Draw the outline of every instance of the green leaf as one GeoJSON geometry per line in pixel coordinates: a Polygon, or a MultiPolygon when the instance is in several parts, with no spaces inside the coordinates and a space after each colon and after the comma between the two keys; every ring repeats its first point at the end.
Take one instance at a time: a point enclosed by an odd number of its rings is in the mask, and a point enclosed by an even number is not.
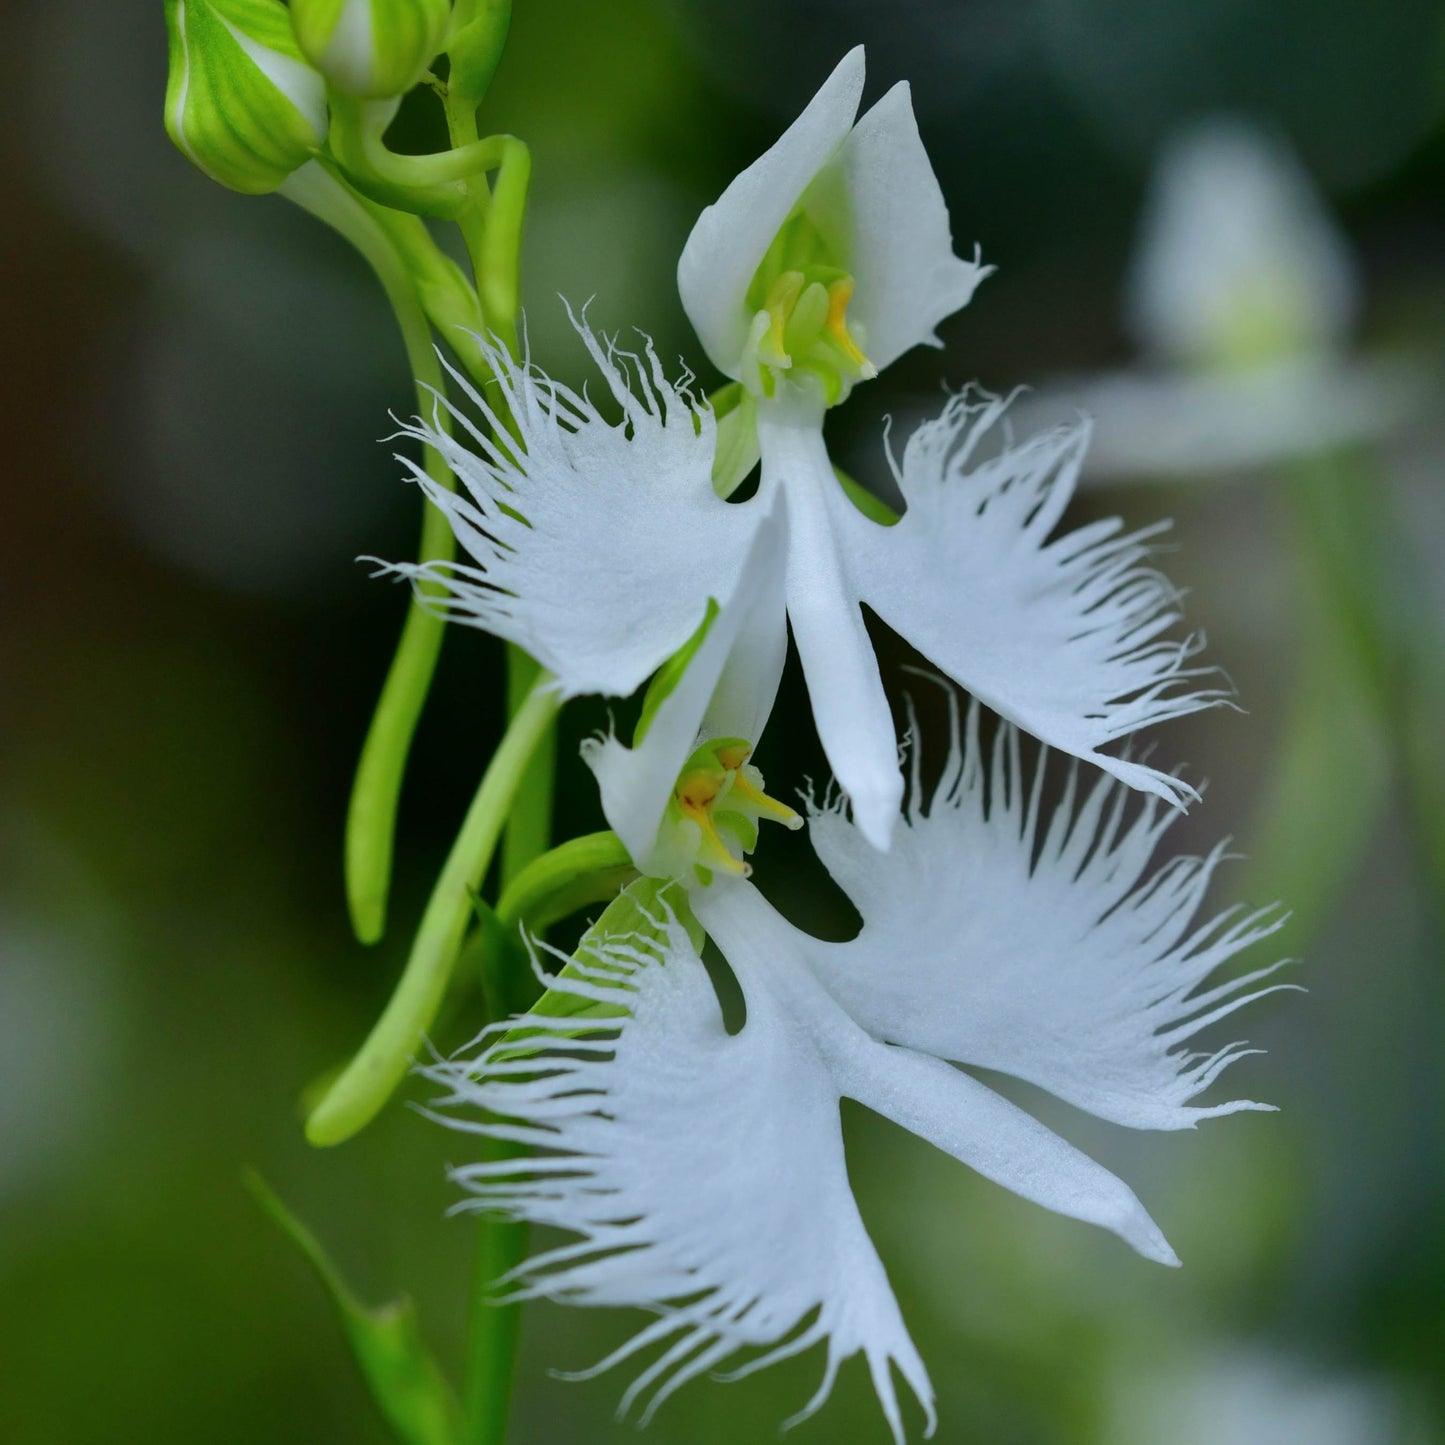
{"type": "Polygon", "coordinates": [[[351,1292],[314,1234],[288,1209],[255,1171],[247,1170],[243,1178],[255,1201],[299,1250],[330,1295],[344,1335],[376,1405],[397,1438],[406,1445],[457,1445],[460,1435],[456,1403],[448,1383],[423,1342],[413,1302],[404,1296],[374,1309],[363,1305],[351,1292]]]}

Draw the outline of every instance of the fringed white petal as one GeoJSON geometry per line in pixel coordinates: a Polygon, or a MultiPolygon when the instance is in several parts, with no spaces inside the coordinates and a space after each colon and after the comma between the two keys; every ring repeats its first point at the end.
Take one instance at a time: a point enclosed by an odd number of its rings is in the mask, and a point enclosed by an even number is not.
{"type": "Polygon", "coordinates": [[[966,1074],[913,1049],[880,1042],[850,1018],[810,971],[805,960],[811,951],[830,952],[836,945],[819,944],[784,920],[751,885],[707,889],[694,898],[697,915],[735,970],[751,1010],[758,995],[776,995],[791,1018],[801,1045],[815,1051],[826,1062],[838,1092],[893,1120],[1004,1187],[1055,1212],[1109,1229],[1147,1258],[1173,1266],[1179,1260],[1130,1188],[1026,1113],[966,1074]]]}
{"type": "Polygon", "coordinates": [[[836,805],[813,808],[809,827],[818,855],[861,912],[865,924],[856,941],[813,951],[822,982],[871,1034],[944,1058],[1013,1074],[1103,1118],[1134,1128],[1190,1128],[1201,1118],[1266,1107],[1243,1099],[1204,1107],[1190,1104],[1242,1050],[1238,1043],[1199,1053],[1185,1047],[1203,1027],[1273,990],[1258,986],[1270,967],[1208,987],[1206,981],[1237,954],[1274,932],[1282,920],[1274,910],[1232,911],[1201,921],[1199,908],[1224,850],[1202,858],[1179,858],[1149,872],[1156,846],[1176,814],[1150,797],[1134,808],[1126,791],[1108,777],[1095,780],[1079,799],[1079,769],[1070,765],[1061,801],[1044,816],[1045,758],[1028,774],[1021,763],[1018,732],[1003,723],[987,760],[980,746],[976,703],[961,739],[956,709],[947,766],[930,799],[922,796],[914,744],[912,797],[889,854],[880,858],[836,805]]]}
{"type": "Polygon", "coordinates": [[[441,399],[430,422],[419,419],[404,431],[439,452],[460,480],[457,494],[438,485],[413,462],[401,459],[450,524],[471,562],[393,565],[390,571],[442,587],[445,596],[428,599],[440,612],[516,642],[554,675],[563,694],[628,695],[698,629],[710,598],[724,603],[732,594],[758,517],[757,509],[732,507],[717,497],[710,481],[716,429],[710,410],[665,377],[650,342],[641,357],[601,344],[584,323],[577,328],[623,417],[610,423],[589,398],[555,382],[478,338],[520,435],[519,445],[500,424],[494,406],[454,371],[454,378],[487,426],[486,432],[441,399]],[[440,426],[442,407],[450,410],[459,434],[455,440],[440,426]]]}
{"type": "Polygon", "coordinates": [[[1179,620],[1178,595],[1163,576],[1144,564],[1158,527],[1126,535],[1118,519],[1096,522],[1050,539],[1073,492],[1090,431],[1084,422],[1012,444],[1004,416],[1006,401],[970,391],[952,398],[938,419],[920,426],[907,443],[898,479],[908,510],[896,526],[885,528],[865,520],[840,494],[832,503],[858,592],[887,624],[984,703],[1052,746],[1094,763],[1127,783],[1183,806],[1195,791],[1174,776],[1099,752],[1103,745],[1141,729],[1223,701],[1224,689],[1197,685],[1213,671],[1188,666],[1201,645],[1197,637],[1171,641],[1164,636],[1179,620]],[[1003,448],[985,461],[975,456],[998,436],[1003,448]]]}
{"type": "Polygon", "coordinates": [[[737,378],[752,319],[746,303],[746,292],[770,245],[812,181],[849,133],[861,96],[864,78],[864,54],[862,46],[851,49],[780,140],[731,182],[719,199],[702,212],[685,245],[678,267],[678,284],[683,305],[710,359],[723,373],[737,378]]]}
{"type": "Polygon", "coordinates": [[[708,975],[681,926],[667,919],[662,943],[616,941],[572,967],[577,976],[552,983],[587,998],[628,1002],[629,1015],[607,1022],[611,1056],[578,1048],[574,1021],[528,1016],[542,1051],[519,1074],[514,1053],[496,1044],[473,1060],[442,1063],[426,1072],[450,1091],[438,1108],[463,1110],[473,1132],[522,1141],[540,1154],[455,1171],[480,1208],[570,1231],[581,1238],[528,1259],[513,1275],[515,1298],[548,1297],[575,1304],[644,1307],[659,1317],[595,1368],[608,1368],[654,1345],[663,1349],[627,1390],[623,1407],[641,1406],[643,1419],[689,1378],[739,1360],[749,1369],[823,1341],[828,1352],[823,1385],[802,1413],[820,1407],[842,1359],[864,1353],[896,1442],[904,1440],[900,1409],[889,1367],[895,1363],[932,1418],[932,1391],[851,1194],[844,1161],[837,1088],[806,1034],[767,989],[749,990],[746,1026],[730,1037],[708,975]],[[746,1357],[758,1349],[769,1352],[749,1367],[746,1357]]]}
{"type": "Polygon", "coordinates": [[[613,735],[584,740],[581,754],[598,780],[604,815],[641,870],[650,876],[666,876],[667,868],[656,847],[666,806],[689,754],[706,738],[739,736],[754,744],[760,739],[781,678],[786,650],[784,585],[788,538],[785,497],[776,494],[755,534],[732,598],[720,609],[678,683],[658,709],[640,743],[630,749],[613,735]]]}
{"type": "Polygon", "coordinates": [[[977,286],[994,268],[955,256],[946,203],[917,129],[908,83],[900,82],[861,118],[839,150],[808,209],[825,235],[843,229],[848,239],[840,248],[857,283],[848,316],[869,360],[880,370],[917,344],[939,345],[934,326],[967,304],[977,286]],[[821,214],[831,201],[840,209],[836,221],[821,214]]]}

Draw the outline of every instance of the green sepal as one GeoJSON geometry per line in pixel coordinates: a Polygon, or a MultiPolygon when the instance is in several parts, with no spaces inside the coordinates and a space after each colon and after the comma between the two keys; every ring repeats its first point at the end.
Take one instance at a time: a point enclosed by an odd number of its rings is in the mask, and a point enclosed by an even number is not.
{"type": "MultiPolygon", "coordinates": [[[[668,910],[683,924],[695,948],[701,953],[706,936],[688,904],[685,888],[673,881],[642,877],[627,886],[609,905],[582,938],[574,954],[557,977],[562,980],[583,978],[576,960],[583,959],[589,972],[586,982],[597,987],[596,972],[608,967],[599,955],[609,942],[625,939],[657,942],[663,935],[659,922],[668,910]]],[[[529,1018],[575,1021],[575,1028],[563,1031],[580,1035],[605,1027],[608,1020],[626,1016],[629,1011],[626,1001],[629,991],[619,975],[619,1003],[614,1005],[551,986],[529,1010],[529,1018]]],[[[501,1057],[522,1058],[537,1052],[545,1040],[555,1039],[559,1031],[555,1028],[540,1030],[523,1019],[501,1039],[498,1049],[501,1057]]]]}
{"type": "Polygon", "coordinates": [[[610,900],[638,874],[624,843],[611,830],[575,837],[534,858],[504,889],[495,916],[502,925],[514,931],[519,923],[525,925],[530,933],[542,934],[555,923],[589,905],[610,900]]]}
{"type": "Polygon", "coordinates": [[[841,469],[835,466],[833,470],[836,478],[848,498],[863,515],[876,523],[885,526],[895,525],[901,518],[900,514],[841,469]]]}
{"type": "Polygon", "coordinates": [[[397,1439],[405,1445],[457,1445],[461,1438],[459,1415],[453,1391],[423,1340],[413,1301],[404,1296],[376,1308],[367,1307],[356,1298],[312,1231],[283,1204],[257,1172],[247,1169],[243,1181],[256,1202],[302,1254],[329,1294],[346,1340],[376,1406],[397,1439]]]}
{"type": "Polygon", "coordinates": [[[290,0],[291,24],[302,52],[339,93],[361,99],[382,99],[402,96],[418,82],[443,45],[451,18],[449,0],[290,0]]]}
{"type": "Polygon", "coordinates": [[[640,745],[658,711],[680,682],[689,664],[704,640],[720,609],[716,599],[709,598],[704,618],[690,638],[658,670],[649,684],[634,732],[633,747],[640,745]]]}
{"type": "Polygon", "coordinates": [[[725,499],[733,493],[760,461],[760,446],[757,425],[757,399],[737,382],[719,390],[712,399],[717,423],[716,445],[712,467],[712,482],[717,495],[725,499]],[[720,405],[724,393],[736,391],[725,406],[720,405]]]}
{"type": "Polygon", "coordinates": [[[166,132],[183,154],[214,181],[245,194],[264,194],[276,190],[324,141],[328,127],[324,82],[305,62],[291,32],[286,7],[277,0],[165,0],[169,63],[164,114],[166,132]]]}

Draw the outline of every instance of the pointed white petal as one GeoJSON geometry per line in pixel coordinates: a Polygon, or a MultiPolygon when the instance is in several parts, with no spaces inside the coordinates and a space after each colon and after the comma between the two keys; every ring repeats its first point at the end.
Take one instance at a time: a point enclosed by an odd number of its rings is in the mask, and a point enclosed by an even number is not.
{"type": "Polygon", "coordinates": [[[756,745],[771,707],[783,669],[784,594],[787,530],[784,499],[777,497],[754,533],[749,553],[730,598],[720,609],[678,683],[655,713],[641,743],[630,749],[613,736],[587,739],[581,754],[598,779],[604,815],[644,874],[664,875],[666,871],[656,854],[659,826],[682,767],[700,741],[700,735],[743,737],[756,745]]]}
{"type": "Polygon", "coordinates": [[[907,82],[900,82],[859,120],[810,198],[809,211],[826,237],[842,232],[848,238],[838,248],[856,282],[848,316],[870,361],[880,370],[918,344],[939,345],[934,329],[939,322],[968,303],[978,283],[994,269],[955,256],[947,207],[917,129],[907,82]],[[837,208],[837,216],[825,216],[824,211],[837,208]]]}
{"type": "MultiPolygon", "coordinates": [[[[520,1137],[545,1153],[486,1173],[458,1170],[463,1185],[477,1179],[478,1206],[576,1233],[583,1241],[532,1258],[515,1275],[521,1292],[583,1305],[640,1306],[661,1316],[605,1363],[615,1363],[655,1340],[670,1345],[628,1394],[628,1404],[660,1399],[690,1374],[759,1347],[789,1354],[802,1336],[827,1342],[826,1384],[841,1360],[861,1350],[868,1360],[896,1441],[904,1439],[889,1363],[894,1362],[931,1414],[931,1389],[850,1192],[843,1155],[837,1092],[828,1071],[766,988],[749,995],[747,1025],[729,1037],[708,975],[682,928],[672,921],[661,948],[613,946],[590,964],[607,981],[625,980],[631,1014],[608,1024],[615,1035],[614,1057],[576,1056],[564,1020],[532,1019],[547,1045],[530,1079],[495,1070],[493,1055],[435,1066],[427,1072],[451,1091],[443,1105],[485,1112],[478,1132],[520,1137]],[[518,1121],[509,1133],[496,1117],[518,1121]]],[[[587,991],[586,967],[571,988],[587,991]]]]}
{"type": "Polygon", "coordinates": [[[850,507],[833,474],[821,432],[821,404],[790,407],[772,403],[758,410],[764,489],[785,489],[788,498],[790,537],[787,588],[788,617],[804,670],[819,738],[839,784],[848,794],[861,828],[876,848],[886,849],[902,797],[895,731],[871,642],[848,573],[845,543],[835,524],[837,506],[850,507]]]}
{"type": "Polygon", "coordinates": [[[1281,920],[1267,913],[1197,917],[1221,854],[1177,859],[1149,873],[1156,845],[1176,814],[1149,798],[1135,812],[1128,794],[1109,778],[1097,779],[1077,805],[1078,769],[1074,764],[1060,805],[1043,816],[1044,766],[1022,768],[1016,731],[1003,724],[989,761],[981,753],[974,705],[961,743],[956,714],[950,755],[938,788],[925,806],[915,781],[907,819],[881,859],[836,808],[815,812],[809,827],[817,853],[865,919],[854,942],[814,951],[821,981],[871,1034],[944,1058],[996,1069],[1032,1082],[1097,1115],[1132,1128],[1191,1128],[1198,1119],[1263,1106],[1240,1100],[1202,1108],[1189,1104],[1238,1052],[1192,1053],[1182,1046],[1213,1019],[1270,991],[1255,985],[1268,969],[1206,989],[1205,981],[1238,953],[1273,932],[1281,920]]]}
{"type": "Polygon", "coordinates": [[[732,966],[745,992],[751,1028],[755,999],[774,993],[791,1017],[794,1033],[824,1060],[838,1091],[902,1125],[1004,1187],[1057,1213],[1101,1226],[1118,1235],[1145,1257],[1169,1265],[1179,1261],[1144,1208],[1125,1184],[1037,1121],[972,1078],[927,1055],[878,1041],[851,1019],[811,973],[803,959],[809,951],[828,953],[835,946],[819,944],[791,927],[749,884],[735,884],[703,891],[695,900],[697,914],[732,966]]]}
{"type": "Polygon", "coordinates": [[[1163,576],[1144,565],[1153,530],[1125,536],[1118,521],[1097,522],[1050,539],[1073,492],[1089,433],[1083,422],[1009,445],[1005,422],[1003,451],[973,466],[976,451],[993,441],[1007,403],[968,391],[952,399],[938,419],[920,426],[908,441],[898,479],[908,506],[895,527],[879,527],[835,501],[834,510],[860,596],[894,629],[975,696],[1053,747],[1083,757],[1130,784],[1181,805],[1195,794],[1176,777],[1099,752],[1102,745],[1140,729],[1220,702],[1222,690],[1195,685],[1205,670],[1188,666],[1200,642],[1163,637],[1179,618],[1178,595],[1163,576]]]}
{"type": "Polygon", "coordinates": [[[751,319],[745,294],[769,246],[815,176],[846,137],[856,114],[864,79],[864,52],[860,45],[849,52],[786,133],[762,156],[731,182],[718,200],[702,212],[685,245],[677,272],[682,303],[710,359],[723,373],[736,378],[751,319]]]}
{"type": "Polygon", "coordinates": [[[709,478],[716,430],[710,411],[665,377],[649,342],[642,357],[602,348],[584,324],[577,328],[624,417],[614,425],[585,397],[512,360],[502,348],[481,343],[522,438],[518,446],[498,424],[493,407],[458,374],[453,376],[491,429],[486,435],[453,412],[463,444],[433,422],[418,421],[404,431],[438,450],[459,479],[461,490],[452,494],[407,461],[414,478],[449,521],[471,563],[396,565],[390,570],[446,589],[437,610],[516,642],[556,677],[563,694],[627,695],[693,634],[710,600],[730,597],[758,517],[757,509],[731,506],[717,498],[709,478]]]}

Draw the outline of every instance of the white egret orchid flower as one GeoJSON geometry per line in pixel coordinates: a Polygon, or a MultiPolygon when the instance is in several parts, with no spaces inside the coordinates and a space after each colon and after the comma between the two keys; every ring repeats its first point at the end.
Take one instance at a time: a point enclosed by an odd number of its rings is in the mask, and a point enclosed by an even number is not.
{"type": "Polygon", "coordinates": [[[1177,616],[1176,593],[1143,563],[1146,534],[1122,535],[1117,521],[1050,538],[1073,490],[1089,431],[1077,423],[1018,446],[1009,443],[1000,401],[960,396],[911,438],[895,473],[909,509],[895,527],[864,518],[836,482],[821,435],[823,409],[857,378],[931,336],[935,322],[966,302],[983,270],[952,255],[946,211],[901,84],[854,125],[863,77],[861,49],[845,59],[795,124],[700,217],[678,268],[684,300],[712,359],[753,387],[763,466],[758,496],[730,506],[712,488],[718,441],[714,416],[665,378],[649,348],[645,360],[603,350],[584,327],[581,334],[624,417],[611,426],[590,401],[484,344],[521,441],[471,432],[476,452],[421,422],[410,432],[442,453],[464,486],[459,498],[410,470],[449,519],[474,565],[396,569],[444,584],[453,614],[516,641],[552,671],[564,693],[628,694],[696,632],[710,606],[730,598],[762,517],[786,504],[789,537],[780,604],[751,629],[749,645],[782,666],[785,608],[803,664],[822,745],[866,837],[885,849],[903,792],[894,727],[861,610],[863,602],[954,680],[1042,740],[1179,803],[1192,794],[1177,778],[1101,752],[1110,741],[1218,700],[1216,691],[1190,691],[1192,642],[1162,639],[1177,616]],[[868,346],[869,367],[849,358],[856,341],[868,346]]]}
{"type": "Polygon", "coordinates": [[[1422,409],[1438,390],[1428,368],[1407,354],[1367,354],[1352,349],[1352,334],[1359,307],[1359,278],[1347,242],[1306,170],[1283,139],[1237,118],[1214,118],[1185,129],[1162,151],[1140,228],[1125,298],[1126,321],[1142,348],[1142,365],[1119,373],[1053,383],[1055,398],[1095,416],[1096,434],[1087,471],[1104,479],[1166,478],[1245,470],[1382,436],[1422,409]]]}
{"type": "MultiPolygon", "coordinates": [[[[1238,1044],[1198,1053],[1185,1046],[1201,1029],[1263,994],[1268,967],[1209,987],[1210,974],[1277,926],[1267,912],[1195,919],[1223,850],[1147,870],[1174,812],[1150,797],[1128,822],[1127,791],[1105,776],[1080,793],[1076,762],[1057,807],[1044,808],[1044,766],[1023,767],[1018,732],[1005,723],[986,759],[973,704],[961,739],[957,710],[943,778],[926,798],[913,751],[911,798],[888,854],[879,855],[838,801],[809,805],[811,837],[819,856],[862,915],[863,929],[850,943],[823,943],[791,926],[745,878],[692,887],[687,902],[734,972],[746,1002],[746,1023],[731,1035],[692,938],[652,886],[653,926],[585,948],[549,985],[572,1006],[541,1009],[488,1032],[479,1055],[437,1064],[426,1071],[448,1091],[439,1106],[458,1128],[523,1143],[541,1154],[458,1168],[472,1206],[580,1235],[527,1261],[511,1274],[512,1298],[645,1308],[657,1316],[593,1371],[662,1346],[626,1392],[624,1410],[646,1399],[644,1418],[689,1378],[727,1365],[744,1374],[823,1342],[824,1379],[802,1416],[823,1404],[842,1360],[862,1351],[895,1441],[905,1433],[890,1366],[896,1365],[934,1426],[933,1392],[849,1188],[840,1127],[839,1100],[852,1097],[1025,1198],[1114,1232],[1149,1260],[1178,1263],[1160,1231],[1128,1186],[977,1079],[943,1061],[977,1065],[1025,1079],[1100,1117],[1132,1128],[1187,1129],[1201,1119],[1266,1106],[1243,1100],[1200,1106],[1192,1102],[1244,1049],[1238,1044]],[[577,1012],[592,1007],[592,1033],[580,1034],[577,1012]]],[[[691,707],[675,694],[662,705],[654,730],[691,707]]]]}
{"type": "Polygon", "coordinates": [[[1080,422],[1016,444],[1009,438],[1004,401],[960,394],[912,435],[893,470],[908,509],[894,526],[866,518],[831,480],[812,491],[768,477],[755,498],[736,504],[719,499],[710,481],[717,431],[712,411],[665,377],[650,347],[639,357],[604,348],[584,325],[577,329],[623,418],[610,423],[591,400],[482,342],[520,439],[513,441],[486,398],[454,373],[489,432],[454,410],[458,438],[435,417],[404,429],[440,453],[462,484],[457,494],[440,487],[413,462],[399,458],[450,522],[469,562],[395,565],[394,572],[442,587],[431,604],[522,646],[554,676],[563,694],[627,695],[694,638],[741,589],[754,601],[736,639],[733,672],[763,678],[745,689],[747,715],[726,731],[755,744],[784,663],[787,618],[799,640],[836,628],[847,655],[800,649],[824,746],[866,838],[886,848],[903,788],[893,728],[858,604],[860,597],[943,671],[991,707],[1049,744],[1097,764],[1130,785],[1180,803],[1194,792],[1176,776],[1100,751],[1110,740],[1215,702],[1216,690],[1189,690],[1195,641],[1164,638],[1178,617],[1175,591],[1144,563],[1152,530],[1128,535],[1116,519],[1053,535],[1073,490],[1089,432],[1080,422]]]}

